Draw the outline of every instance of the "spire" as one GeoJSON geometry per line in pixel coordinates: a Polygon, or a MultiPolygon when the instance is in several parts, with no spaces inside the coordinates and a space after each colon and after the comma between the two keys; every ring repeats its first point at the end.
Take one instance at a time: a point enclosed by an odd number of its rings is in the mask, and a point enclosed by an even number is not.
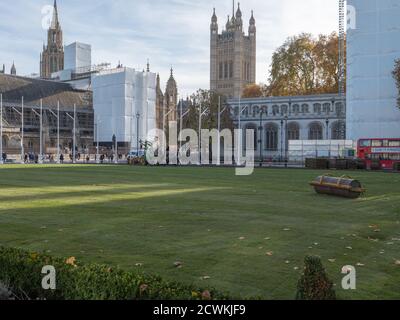
{"type": "Polygon", "coordinates": [[[242,13],[240,7],[240,3],[238,3],[238,8],[236,14],[236,18],[239,19],[242,17],[242,13]]]}
{"type": "Polygon", "coordinates": [[[235,15],[235,0],[233,0],[232,13],[232,17],[236,16],[235,15]]]}
{"type": "Polygon", "coordinates": [[[10,72],[11,75],[16,75],[16,69],[14,61],[13,62],[10,72]]]}
{"type": "Polygon", "coordinates": [[[147,70],[145,71],[150,72],[150,66],[149,59],[147,59],[147,70]]]}
{"type": "Polygon", "coordinates": [[[213,12],[212,21],[213,23],[217,23],[217,20],[216,11],[214,7],[213,12]]]}
{"type": "Polygon", "coordinates": [[[170,73],[171,71],[170,78],[173,78],[173,68],[171,65],[170,73]]]}
{"type": "Polygon", "coordinates": [[[53,15],[51,23],[51,27],[49,28],[53,29],[57,29],[59,25],[58,14],[57,4],[56,0],[54,0],[54,4],[53,15]]]}
{"type": "Polygon", "coordinates": [[[255,22],[254,13],[252,9],[251,14],[250,25],[255,25],[255,22]]]}

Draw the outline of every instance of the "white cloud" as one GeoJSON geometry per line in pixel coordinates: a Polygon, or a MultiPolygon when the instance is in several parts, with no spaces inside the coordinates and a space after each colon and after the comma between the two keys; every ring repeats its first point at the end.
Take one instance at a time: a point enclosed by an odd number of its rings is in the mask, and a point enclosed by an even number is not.
{"type": "MultiPolygon", "coordinates": [[[[146,60],[150,59],[152,71],[160,73],[163,83],[167,82],[170,66],[174,66],[176,79],[181,93],[184,97],[198,88],[209,88],[209,25],[213,7],[215,6],[219,20],[220,30],[225,24],[227,15],[232,13],[232,2],[228,0],[216,0],[207,3],[193,0],[85,0],[58,0],[59,13],[66,44],[76,41],[86,42],[93,45],[93,62],[98,63],[107,61],[115,65],[119,60],[125,65],[141,69],[145,68],[146,60]]],[[[314,34],[327,33],[337,30],[338,18],[338,0],[271,0],[267,1],[251,0],[243,0],[241,4],[246,32],[251,10],[254,10],[257,27],[257,82],[266,82],[268,69],[273,51],[288,37],[303,32],[309,32],[314,34]]],[[[41,10],[44,5],[52,4],[52,0],[2,0],[0,4],[0,64],[6,63],[8,69],[14,59],[19,74],[28,74],[39,71],[39,55],[46,37],[46,31],[41,28],[41,10]]]]}

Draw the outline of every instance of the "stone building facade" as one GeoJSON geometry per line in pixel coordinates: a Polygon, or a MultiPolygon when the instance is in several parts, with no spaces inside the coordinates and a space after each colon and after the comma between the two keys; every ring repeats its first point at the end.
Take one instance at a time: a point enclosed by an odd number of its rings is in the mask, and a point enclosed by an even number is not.
{"type": "Polygon", "coordinates": [[[226,24],[226,29],[219,33],[218,19],[216,15],[215,9],[211,20],[210,33],[211,42],[210,45],[210,90],[231,98],[240,97],[245,87],[256,82],[256,26],[253,11],[249,23],[248,36],[243,31],[243,24],[242,13],[239,4],[235,15],[234,7],[233,6],[232,18],[228,16],[228,20],[226,24]]]}
{"type": "Polygon", "coordinates": [[[164,95],[161,88],[160,79],[159,75],[157,75],[156,86],[156,120],[157,128],[165,130],[168,125],[169,121],[177,121],[178,91],[177,84],[173,74],[173,70],[171,67],[171,72],[170,77],[167,83],[164,95]]]}
{"type": "MultiPolygon", "coordinates": [[[[346,110],[345,97],[341,99],[338,95],[310,95],[312,96],[255,98],[247,99],[241,99],[239,105],[239,99],[228,100],[229,109],[236,128],[239,126],[239,113],[241,130],[254,129],[254,142],[256,153],[255,152],[256,159],[260,159],[260,153],[264,160],[275,160],[284,159],[287,153],[290,140],[345,140],[345,132],[346,110]]],[[[242,148],[246,149],[245,136],[245,132],[244,130],[242,148]]]]}
{"type": "Polygon", "coordinates": [[[43,45],[43,51],[40,56],[40,77],[43,79],[51,79],[51,74],[59,71],[64,69],[64,58],[63,35],[61,27],[59,22],[57,4],[55,0],[54,5],[53,15],[52,19],[51,24],[48,30],[47,41],[47,45],[43,45]]]}

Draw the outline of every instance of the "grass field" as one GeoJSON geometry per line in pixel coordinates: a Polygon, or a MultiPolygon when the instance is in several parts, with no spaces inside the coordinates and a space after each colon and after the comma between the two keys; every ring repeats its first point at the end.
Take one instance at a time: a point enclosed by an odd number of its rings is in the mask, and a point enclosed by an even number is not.
{"type": "Polygon", "coordinates": [[[20,247],[32,250],[46,251],[57,256],[74,256],[83,261],[99,262],[159,274],[167,279],[213,287],[241,296],[261,296],[267,299],[291,299],[295,297],[296,285],[301,272],[304,257],[308,254],[320,255],[330,277],[334,280],[339,297],[343,299],[400,299],[400,265],[396,264],[400,257],[400,175],[387,173],[345,172],[361,180],[368,190],[365,196],[357,200],[352,200],[316,195],[307,183],[322,172],[303,170],[280,170],[268,169],[258,170],[250,177],[235,177],[233,169],[191,168],[151,168],[120,166],[6,166],[0,168],[0,245],[20,247]],[[341,268],[346,265],[357,265],[357,290],[349,292],[341,289],[341,268]],[[183,268],[174,268],[175,261],[183,262],[183,268]]]}

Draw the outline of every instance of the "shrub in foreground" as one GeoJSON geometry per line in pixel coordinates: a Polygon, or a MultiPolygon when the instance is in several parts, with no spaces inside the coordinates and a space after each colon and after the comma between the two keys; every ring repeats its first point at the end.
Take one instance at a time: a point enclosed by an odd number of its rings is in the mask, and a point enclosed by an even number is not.
{"type": "Polygon", "coordinates": [[[97,264],[81,264],[73,258],[66,259],[56,258],[49,255],[29,252],[18,249],[0,247],[0,282],[9,283],[14,292],[22,292],[31,299],[68,300],[129,300],[160,299],[173,300],[200,300],[204,299],[225,300],[231,297],[211,289],[202,289],[197,287],[164,280],[160,277],[132,271],[128,271],[97,264]],[[42,290],[42,280],[44,276],[41,272],[43,267],[49,265],[54,266],[56,270],[56,290],[42,290]]]}
{"type": "Polygon", "coordinates": [[[304,272],[298,284],[297,295],[296,300],[336,300],[336,295],[334,290],[332,281],[329,280],[320,258],[315,256],[307,256],[305,259],[305,267],[304,272]]]}

